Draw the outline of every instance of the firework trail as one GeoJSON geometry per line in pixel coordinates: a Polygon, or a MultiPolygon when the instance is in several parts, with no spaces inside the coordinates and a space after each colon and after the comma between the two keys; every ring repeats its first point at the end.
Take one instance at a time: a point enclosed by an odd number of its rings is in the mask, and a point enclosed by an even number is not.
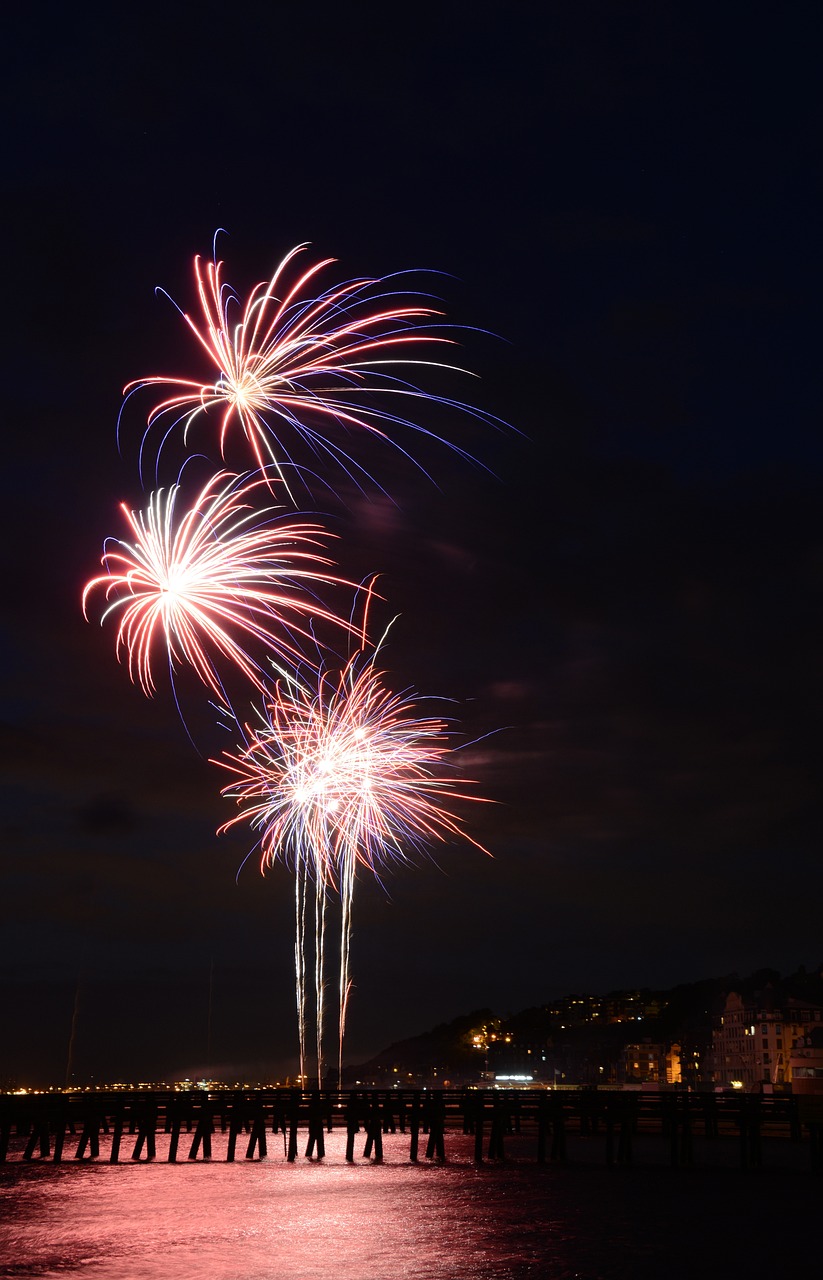
{"type": "Polygon", "coordinates": [[[390,692],[372,657],[357,653],[339,673],[321,672],[312,687],[295,680],[280,680],[266,701],[262,727],[255,731],[246,725],[246,746],[215,761],[233,775],[222,794],[235,800],[240,811],[219,830],[247,821],[258,834],[263,868],[279,860],[294,865],[296,880],[298,1007],[301,1048],[305,1051],[305,937],[307,888],[313,881],[316,898],[316,990],[318,1027],[318,1076],[322,1069],[323,973],[323,914],[326,896],[334,888],[342,902],[338,1021],[340,1070],[350,985],[351,910],[357,870],[365,869],[379,877],[392,863],[405,862],[440,842],[462,837],[482,850],[450,808],[452,802],[471,799],[448,772],[452,750],[445,721],[420,716],[414,694],[390,692]]]}
{"type": "Polygon", "coordinates": [[[341,582],[328,571],[333,562],[318,552],[324,533],[318,526],[276,516],[274,507],[260,509],[256,502],[264,479],[219,472],[205,485],[191,506],[186,505],[179,484],[151,494],[146,512],[131,512],[121,505],[132,539],[107,539],[102,560],[105,573],[89,581],[83,593],[83,612],[88,619],[89,596],[102,589],[106,602],[101,621],[114,614],[119,620],[116,644],[118,660],[125,650],[131,679],[150,697],[155,692],[154,655],[156,648],[165,650],[173,685],[175,664],[188,664],[225,706],[228,702],[215,660],[222,657],[262,691],[265,673],[249,648],[291,667],[305,662],[296,638],[317,642],[306,627],[317,618],[347,629],[349,625],[321,606],[305,588],[341,582]]]}
{"type": "Polygon", "coordinates": [[[160,375],[135,380],[125,387],[126,398],[144,388],[166,388],[169,393],[150,410],[141,448],[141,466],[151,428],[162,430],[157,459],[168,436],[179,426],[186,442],[191,428],[200,417],[216,419],[222,458],[230,431],[240,428],[260,470],[271,464],[283,480],[283,468],[294,466],[288,439],[300,438],[317,457],[368,476],[334,437],[361,430],[404,449],[393,436],[396,428],[406,428],[436,439],[441,438],[404,416],[402,406],[411,398],[458,408],[491,423],[493,418],[465,404],[428,394],[391,372],[414,366],[457,368],[428,357],[433,347],[454,346],[454,339],[432,330],[443,313],[421,302],[418,296],[392,290],[387,279],[357,278],[315,293],[315,276],[336,261],[330,257],[307,267],[290,283],[290,269],[307,245],[297,246],[286,255],[268,282],[255,285],[244,304],[222,279],[223,262],[193,260],[201,314],[195,319],[177,307],[213,368],[210,381],[160,375]],[[397,413],[380,406],[384,398],[392,396],[397,413]]]}

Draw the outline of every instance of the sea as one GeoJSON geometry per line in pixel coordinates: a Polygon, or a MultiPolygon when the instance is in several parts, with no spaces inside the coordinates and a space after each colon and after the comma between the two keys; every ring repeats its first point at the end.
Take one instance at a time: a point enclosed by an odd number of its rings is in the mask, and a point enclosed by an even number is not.
{"type": "Polygon", "coordinates": [[[763,1168],[745,1171],[736,1166],[733,1142],[708,1164],[671,1168],[661,1145],[638,1151],[632,1166],[606,1167],[601,1139],[570,1141],[568,1163],[537,1165],[527,1139],[507,1139],[506,1159],[474,1165],[472,1137],[447,1133],[446,1162],[410,1161],[408,1134],[385,1134],[382,1163],[362,1158],[362,1134],[354,1163],[345,1163],[345,1132],[328,1134],[325,1158],[287,1162],[277,1136],[264,1160],[226,1162],[220,1133],[215,1135],[212,1159],[166,1161],[168,1139],[159,1134],[156,1160],[109,1163],[105,1136],[97,1159],[76,1159],[24,1161],[14,1148],[0,1168],[0,1276],[96,1280],[419,1280],[691,1280],[753,1280],[815,1275],[823,1255],[823,1178],[807,1167],[803,1150],[784,1142],[764,1152],[763,1168]]]}

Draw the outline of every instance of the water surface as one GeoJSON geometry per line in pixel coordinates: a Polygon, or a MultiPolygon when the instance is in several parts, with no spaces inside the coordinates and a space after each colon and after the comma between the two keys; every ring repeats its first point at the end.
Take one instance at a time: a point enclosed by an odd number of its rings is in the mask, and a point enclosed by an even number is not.
{"type": "Polygon", "coordinates": [[[86,1277],[90,1280],[433,1280],[513,1280],[529,1277],[563,1280],[678,1280],[687,1277],[781,1277],[797,1264],[811,1265],[818,1246],[816,1216],[823,1185],[801,1169],[675,1169],[651,1166],[611,1169],[583,1160],[564,1167],[538,1165],[515,1154],[504,1164],[472,1165],[472,1139],[450,1134],[447,1164],[409,1163],[407,1135],[385,1135],[384,1163],[344,1163],[344,1133],[330,1134],[324,1161],[286,1163],[283,1152],[270,1143],[268,1160],[223,1162],[222,1135],[215,1135],[214,1160],[167,1164],[159,1141],[157,1162],[107,1164],[103,1145],[100,1161],[24,1164],[14,1158],[0,1168],[0,1274],[4,1277],[86,1277]]]}

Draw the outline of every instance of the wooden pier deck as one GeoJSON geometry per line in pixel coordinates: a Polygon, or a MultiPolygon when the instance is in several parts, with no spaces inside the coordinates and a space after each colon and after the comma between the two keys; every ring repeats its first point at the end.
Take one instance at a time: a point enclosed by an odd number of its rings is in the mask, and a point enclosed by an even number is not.
{"type": "Polygon", "coordinates": [[[823,1173],[823,1100],[789,1096],[604,1090],[490,1089],[436,1090],[365,1089],[345,1091],[260,1088],[230,1090],[110,1090],[0,1096],[0,1163],[62,1160],[155,1161],[161,1136],[162,1159],[169,1163],[213,1159],[218,1148],[224,1161],[277,1158],[291,1164],[300,1156],[323,1159],[328,1135],[345,1133],[345,1160],[382,1161],[385,1135],[403,1135],[410,1161],[447,1161],[456,1134],[464,1134],[459,1147],[478,1163],[508,1160],[563,1164],[578,1159],[582,1150],[607,1165],[658,1164],[680,1167],[709,1163],[722,1151],[724,1164],[755,1170],[769,1163],[768,1153],[791,1146],[792,1166],[823,1173]]]}

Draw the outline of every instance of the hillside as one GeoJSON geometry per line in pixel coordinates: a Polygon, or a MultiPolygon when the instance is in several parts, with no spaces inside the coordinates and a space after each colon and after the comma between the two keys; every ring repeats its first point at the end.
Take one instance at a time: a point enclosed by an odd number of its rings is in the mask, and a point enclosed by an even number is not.
{"type": "Polygon", "coordinates": [[[731,991],[769,1007],[789,1000],[823,1008],[823,966],[809,974],[803,968],[784,978],[775,970],[765,968],[743,978],[735,973],[665,989],[614,990],[603,995],[571,994],[502,1018],[489,1008],[478,1009],[404,1040],[394,1042],[371,1059],[344,1070],[344,1084],[428,1086],[470,1084],[507,1073],[546,1081],[573,1080],[581,1084],[615,1080],[628,1046],[653,1047],[661,1053],[675,1043],[681,1050],[685,1082],[700,1083],[709,1073],[713,1030],[718,1024],[727,997],[731,991]]]}

